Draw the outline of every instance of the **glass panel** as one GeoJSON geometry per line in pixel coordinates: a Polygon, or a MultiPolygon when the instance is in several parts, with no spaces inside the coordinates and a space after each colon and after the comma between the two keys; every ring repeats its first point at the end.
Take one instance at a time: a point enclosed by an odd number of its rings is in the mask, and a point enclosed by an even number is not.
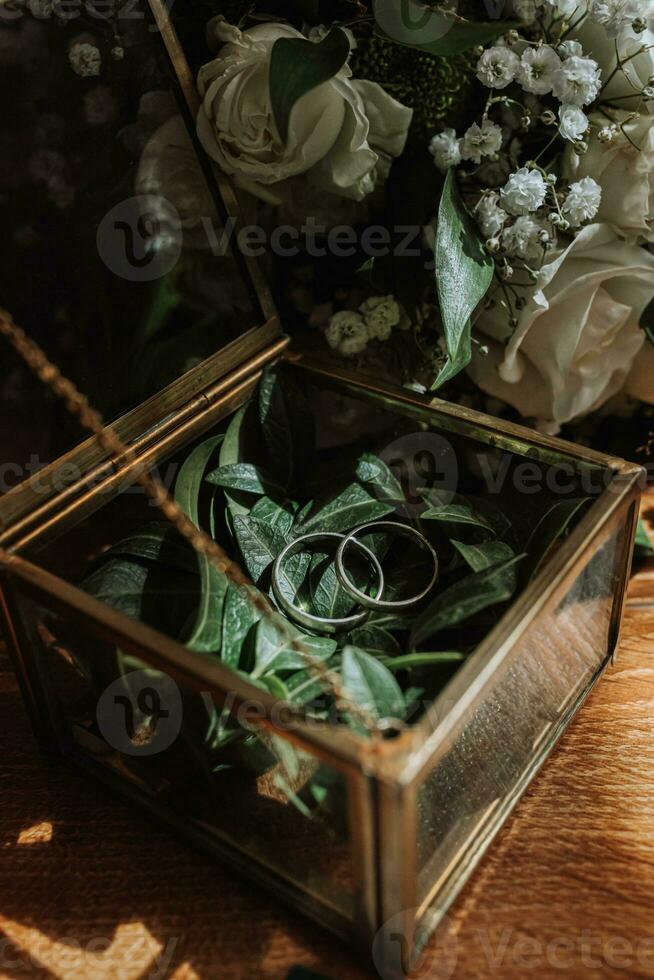
{"type": "MultiPolygon", "coordinates": [[[[3,230],[0,246],[0,287],[2,303],[109,419],[135,406],[262,319],[235,259],[221,254],[216,206],[187,134],[160,34],[151,27],[145,6],[100,0],[12,3],[0,5],[0,212],[3,230]]],[[[0,441],[4,450],[0,494],[80,440],[79,426],[30,374],[4,341],[0,346],[0,441]]]]}
{"type": "MultiPolygon", "coordinates": [[[[601,485],[601,470],[594,487],[562,462],[566,482],[552,480],[553,468],[530,455],[497,451],[476,440],[441,430],[436,415],[423,408],[416,419],[402,405],[374,404],[301,383],[296,372],[281,369],[268,375],[256,395],[233,416],[168,460],[159,460],[158,476],[173,493],[191,485],[194,517],[250,576],[253,582],[297,625],[272,588],[273,561],[300,529],[337,535],[360,525],[381,520],[401,523],[424,537],[398,535],[392,527],[382,532],[362,531],[362,542],[377,554],[385,575],[385,597],[397,601],[426,589],[434,573],[434,558],[423,542],[428,541],[438,558],[439,576],[424,602],[406,609],[382,610],[322,641],[322,651],[331,643],[330,668],[342,669],[342,650],[349,644],[383,661],[386,714],[413,724],[496,623],[526,584],[555,537],[577,521],[601,485]],[[547,534],[538,522],[553,512],[556,518],[547,534]],[[455,590],[461,585],[471,605],[460,604],[455,590]],[[431,617],[432,602],[443,607],[431,617]],[[251,483],[254,467],[260,482],[251,483]]],[[[27,557],[111,605],[186,644],[193,633],[190,624],[215,603],[196,557],[137,486],[129,488],[86,519],[73,515],[63,534],[27,557]]],[[[361,615],[357,602],[339,583],[335,571],[336,544],[331,540],[311,554],[297,556],[294,602],[313,614],[327,618],[361,615]]],[[[199,647],[251,674],[257,616],[247,625],[235,661],[226,643],[227,604],[219,594],[217,623],[209,617],[199,647]]],[[[271,679],[266,672],[255,680],[273,683],[275,695],[296,700],[291,672],[282,667],[271,679]]],[[[347,570],[361,589],[374,590],[374,572],[350,555],[347,570]]],[[[333,702],[311,696],[308,702],[318,713],[333,709],[333,702]]],[[[185,489],[180,498],[187,508],[191,499],[185,489]]]]}
{"type": "Polygon", "coordinates": [[[128,793],[142,799],[180,827],[201,835],[207,845],[253,859],[288,883],[298,886],[312,898],[354,918],[357,887],[349,838],[347,784],[345,776],[279,735],[263,734],[256,724],[264,709],[255,699],[237,706],[229,695],[219,704],[210,694],[181,687],[170,676],[125,653],[93,630],[65,620],[48,609],[18,595],[22,618],[34,653],[33,663],[48,703],[60,750],[74,761],[84,761],[116,775],[128,793]]]}
{"type": "Polygon", "coordinates": [[[612,608],[620,579],[626,533],[623,514],[620,525],[607,538],[604,534],[565,594],[560,593],[503,659],[477,701],[457,725],[449,751],[430,770],[418,789],[418,903],[438,898],[438,890],[455,870],[460,857],[497,827],[538,762],[547,754],[562,722],[568,718],[577,701],[607,662],[612,608]]]}

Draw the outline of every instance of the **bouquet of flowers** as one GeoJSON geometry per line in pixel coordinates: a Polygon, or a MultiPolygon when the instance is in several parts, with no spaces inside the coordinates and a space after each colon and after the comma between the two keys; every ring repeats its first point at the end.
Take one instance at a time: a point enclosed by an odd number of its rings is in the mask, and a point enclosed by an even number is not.
{"type": "Polygon", "coordinates": [[[178,10],[178,29],[196,64],[201,102],[196,131],[206,151],[256,205],[257,221],[272,229],[265,252],[285,322],[297,332],[299,342],[421,390],[443,389],[445,396],[497,412],[512,411],[547,432],[601,413],[648,416],[654,397],[654,334],[648,326],[648,307],[654,295],[654,257],[648,249],[654,235],[654,41],[649,0],[514,0],[506,4],[369,0],[232,0],[209,6],[208,40],[214,59],[202,64],[196,36],[178,10]]]}

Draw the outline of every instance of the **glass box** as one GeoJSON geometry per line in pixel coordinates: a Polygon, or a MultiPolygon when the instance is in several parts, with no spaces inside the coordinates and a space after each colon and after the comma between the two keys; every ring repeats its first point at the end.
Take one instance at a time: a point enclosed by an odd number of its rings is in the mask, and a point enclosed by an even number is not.
{"type": "MultiPolygon", "coordinates": [[[[643,471],[635,465],[425,395],[386,385],[292,351],[284,338],[259,270],[251,261],[238,272],[257,299],[242,335],[116,421],[116,429],[131,451],[111,458],[91,438],[0,498],[0,618],[37,736],[45,751],[99,779],[167,824],[171,829],[247,874],[372,957],[383,976],[401,976],[439,921],[616,649],[630,567],[643,471]],[[419,524],[421,492],[445,479],[448,491],[480,492],[488,504],[547,514],[553,501],[584,500],[569,530],[524,578],[510,601],[471,632],[468,652],[440,673],[429,676],[404,724],[387,727],[374,739],[354,725],[315,715],[274,687],[267,689],[210,652],[188,649],[176,624],[193,612],[198,590],[187,585],[197,571],[171,540],[157,543],[157,557],[171,574],[155,593],[166,598],[167,615],[153,621],[146,608],[114,607],[88,585],[96,560],[125,559],[124,536],[153,516],[137,486],[137,473],[153,469],[166,483],[201,440],[221,437],[230,421],[256,398],[265,370],[281,362],[283,372],[301,386],[322,432],[317,462],[336,471],[343,443],[376,450],[407,485],[401,516],[419,524]],[[350,432],[348,411],[354,407],[362,428],[350,432]],[[340,433],[333,430],[340,411],[345,422],[340,433]]],[[[167,51],[190,107],[194,98],[175,39],[160,7],[152,5],[167,51]]],[[[238,203],[221,176],[212,187],[221,212],[238,216],[238,203]]]]}
{"type": "Polygon", "coordinates": [[[35,727],[44,748],[96,775],[167,822],[171,827],[263,882],[325,925],[389,960],[415,948],[430,933],[612,655],[617,641],[633,542],[641,469],[520,429],[425,396],[375,386],[363,379],[290,356],[286,370],[301,374],[316,389],[338,390],[372,405],[422,435],[435,433],[459,454],[500,452],[550,483],[583,484],[592,499],[579,522],[456,671],[410,723],[379,741],[351,729],[304,716],[221,663],[110,607],[78,586],[88,557],[117,542],[144,517],[145,498],[132,492],[137,468],[162,466],[204,434],[213,432],[254,394],[262,371],[222,381],[220,395],[175,431],[99,482],[78,489],[76,498],[12,542],[2,568],[3,621],[35,727]],[[227,710],[243,732],[217,768],[210,752],[198,751],[227,710]],[[328,786],[330,805],[317,817],[306,802],[306,790],[315,785],[328,786]],[[133,717],[155,719],[154,732],[140,738],[133,717]]]}

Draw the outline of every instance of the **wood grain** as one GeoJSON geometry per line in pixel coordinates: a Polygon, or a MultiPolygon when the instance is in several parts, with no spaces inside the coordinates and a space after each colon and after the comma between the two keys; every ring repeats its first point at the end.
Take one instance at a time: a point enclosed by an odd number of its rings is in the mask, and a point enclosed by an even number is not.
{"type": "MultiPolygon", "coordinates": [[[[297,964],[340,980],[361,980],[372,976],[343,945],[282,907],[273,898],[177,842],[95,786],[68,771],[48,765],[36,752],[8,661],[0,654],[0,977],[159,979],[163,977],[280,980],[297,964]]],[[[449,956],[427,955],[415,976],[520,980],[525,978],[654,977],[654,565],[634,577],[619,654],[532,785],[451,912],[444,934],[449,956]]]]}

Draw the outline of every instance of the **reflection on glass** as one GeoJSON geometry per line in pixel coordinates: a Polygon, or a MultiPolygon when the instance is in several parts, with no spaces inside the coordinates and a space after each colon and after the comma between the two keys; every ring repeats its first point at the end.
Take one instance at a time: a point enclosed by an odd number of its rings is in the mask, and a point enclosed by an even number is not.
{"type": "MultiPolygon", "coordinates": [[[[108,418],[131,409],[258,321],[235,260],[220,253],[220,222],[181,115],[161,37],[152,27],[145,8],[136,4],[20,2],[2,3],[0,22],[0,209],[3,225],[0,259],[2,303],[108,418]]],[[[4,343],[0,351],[0,437],[14,466],[0,488],[1,492],[80,439],[79,429],[29,375],[4,343]]]]}
{"type": "Polygon", "coordinates": [[[483,833],[515,791],[554,734],[558,725],[604,665],[608,654],[610,623],[625,532],[622,525],[592,556],[563,597],[559,596],[548,612],[540,616],[502,662],[475,708],[463,718],[451,749],[432,769],[418,791],[418,833],[419,901],[425,901],[438,881],[441,885],[465,849],[483,833]]]}

